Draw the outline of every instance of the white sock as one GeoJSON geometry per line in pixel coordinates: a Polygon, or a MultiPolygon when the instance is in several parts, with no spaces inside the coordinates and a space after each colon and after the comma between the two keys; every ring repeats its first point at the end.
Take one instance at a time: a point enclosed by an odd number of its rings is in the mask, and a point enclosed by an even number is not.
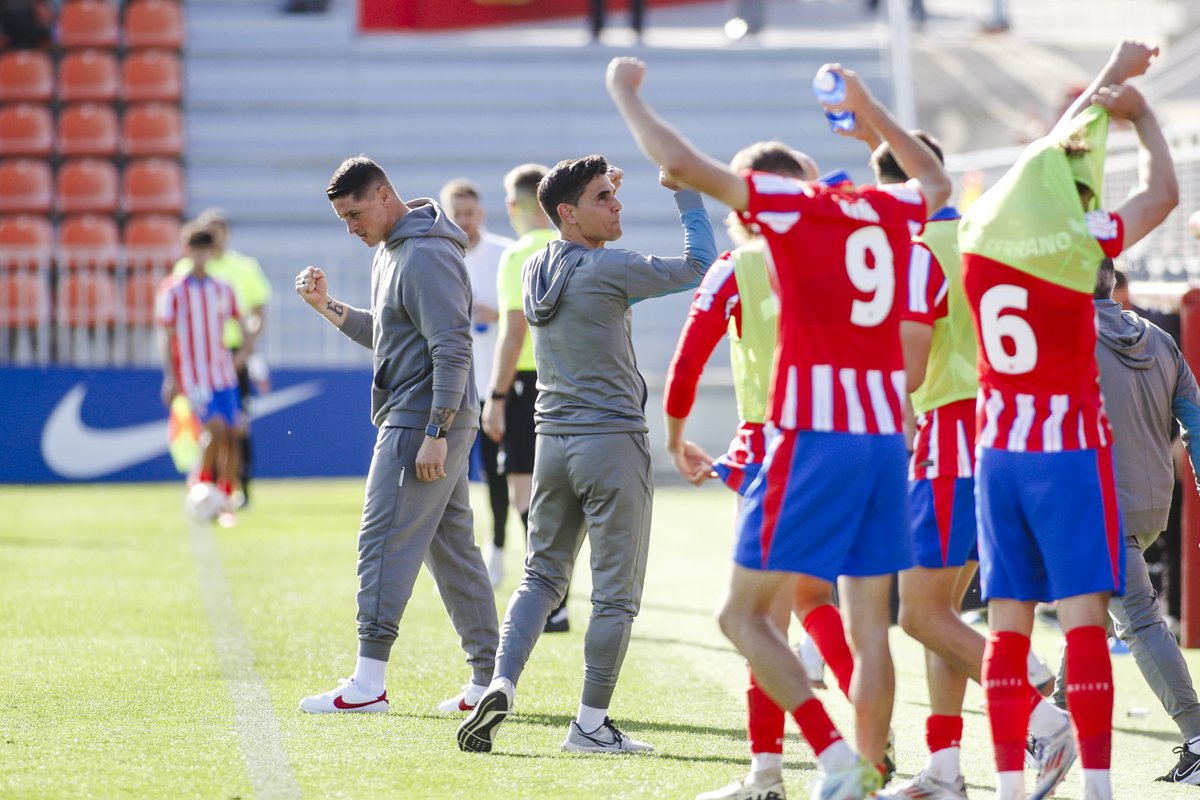
{"type": "Polygon", "coordinates": [[[783,761],[783,757],[782,753],[771,753],[753,753],[751,756],[751,764],[750,769],[751,773],[759,773],[767,771],[781,771],[783,761]]]}
{"type": "Polygon", "coordinates": [[[376,697],[384,693],[385,685],[385,677],[387,662],[365,657],[359,656],[357,660],[355,672],[352,678],[357,687],[366,694],[376,697]]]}
{"type": "Polygon", "coordinates": [[[1084,793],[1085,797],[1101,800],[1108,800],[1113,797],[1109,770],[1099,769],[1082,769],[1084,793]]]}
{"type": "Polygon", "coordinates": [[[607,709],[598,709],[580,703],[576,720],[577,724],[582,731],[586,733],[590,733],[600,728],[607,716],[607,709]]]}
{"type": "Polygon", "coordinates": [[[1044,738],[1060,731],[1065,724],[1069,724],[1067,714],[1046,700],[1042,700],[1036,705],[1031,714],[1029,726],[1029,731],[1037,738],[1044,738]]]}
{"type": "Polygon", "coordinates": [[[950,783],[956,780],[961,774],[960,754],[960,747],[947,747],[930,754],[929,758],[926,764],[925,771],[929,776],[946,783],[950,783]]]}
{"type": "Polygon", "coordinates": [[[472,681],[464,690],[465,700],[470,704],[475,704],[489,688],[487,685],[480,685],[472,681]]]}
{"type": "Polygon", "coordinates": [[[858,761],[859,756],[843,739],[839,739],[825,748],[817,757],[820,767],[827,773],[848,769],[854,766],[858,761]]]}
{"type": "Polygon", "coordinates": [[[1024,770],[997,772],[997,800],[1025,800],[1024,770]]]}
{"type": "Polygon", "coordinates": [[[1194,754],[1200,754],[1200,735],[1188,739],[1185,743],[1185,746],[1188,751],[1194,754]]]}
{"type": "Polygon", "coordinates": [[[487,690],[490,691],[494,689],[502,689],[506,691],[510,700],[515,699],[515,686],[510,679],[503,677],[494,677],[490,684],[488,685],[487,690]]]}

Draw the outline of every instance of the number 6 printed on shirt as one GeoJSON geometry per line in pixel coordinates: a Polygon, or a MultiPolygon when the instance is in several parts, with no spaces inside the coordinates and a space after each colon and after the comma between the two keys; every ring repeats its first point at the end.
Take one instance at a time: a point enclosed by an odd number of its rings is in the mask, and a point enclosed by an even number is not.
{"type": "Polygon", "coordinates": [[[1016,375],[1030,372],[1037,365],[1038,345],[1034,331],[1027,321],[1014,313],[1003,313],[1011,309],[1025,311],[1028,307],[1028,290],[1017,286],[1002,284],[991,288],[982,295],[979,307],[979,320],[982,339],[987,358],[993,369],[1000,373],[1016,375]],[[1012,354],[1007,351],[1002,340],[1006,337],[1012,341],[1012,354]]]}
{"type": "Polygon", "coordinates": [[[850,319],[852,323],[860,327],[876,327],[886,319],[891,309],[895,292],[895,278],[893,253],[883,229],[877,226],[868,226],[855,231],[847,239],[845,249],[847,274],[854,286],[861,292],[873,295],[869,301],[853,300],[850,319]],[[874,267],[867,266],[867,252],[874,256],[874,267]]]}

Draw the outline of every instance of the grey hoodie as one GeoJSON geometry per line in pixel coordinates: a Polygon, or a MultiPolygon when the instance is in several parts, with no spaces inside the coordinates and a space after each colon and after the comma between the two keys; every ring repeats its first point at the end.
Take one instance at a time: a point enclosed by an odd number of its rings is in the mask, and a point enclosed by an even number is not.
{"type": "Polygon", "coordinates": [[[1110,300],[1095,300],[1098,335],[1096,354],[1105,409],[1113,430],[1119,502],[1127,536],[1161,532],[1166,526],[1174,482],[1174,471],[1171,456],[1172,422],[1178,419],[1195,476],[1194,433],[1200,432],[1200,388],[1173,339],[1163,330],[1110,300]]]}
{"type": "Polygon", "coordinates": [[[717,255],[713,231],[699,195],[691,190],[674,193],[685,233],[683,257],[663,258],[620,249],[592,248],[558,239],[527,259],[522,270],[524,314],[530,324],[536,362],[538,394],[535,406],[536,431],[541,434],[648,432],[645,416],[646,385],[637,368],[631,334],[632,304],[642,299],[696,288],[717,255]]]}
{"type": "Polygon", "coordinates": [[[432,199],[420,198],[406,203],[410,210],[375,251],[371,273],[371,310],[349,308],[341,333],[373,351],[372,422],[378,427],[388,426],[424,429],[432,407],[456,409],[453,428],[478,428],[479,402],[472,378],[471,294],[464,259],[467,236],[432,199]]]}

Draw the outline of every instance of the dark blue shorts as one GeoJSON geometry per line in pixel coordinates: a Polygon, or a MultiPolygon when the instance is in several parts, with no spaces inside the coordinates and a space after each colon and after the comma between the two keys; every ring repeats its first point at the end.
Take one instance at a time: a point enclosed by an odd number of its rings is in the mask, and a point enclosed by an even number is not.
{"type": "Polygon", "coordinates": [[[734,560],[749,569],[785,571],[813,576],[832,582],[839,576],[870,576],[890,574],[913,566],[911,535],[906,521],[906,448],[901,434],[872,435],[829,432],[787,431],[771,440],[762,470],[748,489],[739,518],[734,560]]]}
{"type": "Polygon", "coordinates": [[[199,396],[189,399],[195,413],[203,425],[216,417],[221,417],[229,426],[235,426],[241,423],[243,416],[241,405],[241,398],[237,386],[212,392],[211,396],[206,398],[199,396]]]}
{"type": "Polygon", "coordinates": [[[931,569],[962,566],[969,560],[978,561],[977,532],[973,478],[940,477],[931,479],[911,480],[908,486],[910,525],[914,541],[916,564],[931,569]]]}
{"type": "Polygon", "coordinates": [[[980,447],[977,460],[976,489],[982,592],[985,599],[1011,599],[1025,601],[1048,601],[1097,592],[1123,593],[1125,560],[1124,531],[1117,504],[1111,448],[1055,452],[1016,452],[980,447]]]}

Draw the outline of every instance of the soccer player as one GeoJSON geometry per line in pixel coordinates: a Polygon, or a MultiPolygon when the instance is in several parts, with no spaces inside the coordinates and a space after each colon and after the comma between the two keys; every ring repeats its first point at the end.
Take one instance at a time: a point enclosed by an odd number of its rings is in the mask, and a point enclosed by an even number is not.
{"type": "MultiPolygon", "coordinates": [[[[714,475],[737,493],[737,509],[760,469],[766,453],[765,417],[776,340],[777,308],[767,265],[766,242],[731,213],[728,223],[729,234],[739,245],[716,261],[697,291],[669,368],[664,400],[668,451],[679,473],[697,486],[714,475]],[[683,435],[702,371],[718,342],[728,332],[736,398],[741,422],[727,452],[715,460],[683,435]]],[[[785,714],[759,687],[751,671],[747,696],[748,732],[751,755],[751,772],[723,788],[699,795],[697,800],[751,800],[783,795],[782,760],[785,714]]],[[[832,603],[832,584],[815,578],[799,579],[793,593],[781,592],[772,608],[771,618],[784,635],[793,610],[832,668],[841,689],[848,697],[853,664],[839,611],[832,603]]],[[[779,142],[761,142],[739,151],[729,165],[736,172],[753,171],[784,175],[803,180],[815,180],[818,172],[812,159],[779,142]]]]}
{"type": "Polygon", "coordinates": [[[537,440],[525,575],[507,607],[492,684],[456,734],[460,749],[490,753],[496,729],[512,708],[516,685],[548,616],[564,595],[585,532],[591,545],[592,613],[584,639],[584,684],[577,716],[570,724],[561,749],[573,752],[614,753],[648,751],[652,745],[626,737],[607,715],[640,605],[649,547],[652,477],[644,406],[647,386],[637,368],[631,337],[632,305],[640,299],[696,288],[717,254],[712,229],[700,195],[663,180],[674,193],[684,231],[683,256],[669,258],[604,247],[623,235],[615,173],[602,156],[594,155],[558,163],[539,183],[538,200],[561,234],[526,262],[523,270],[524,310],[534,341],[539,390],[535,412],[537,440]]]}
{"type": "Polygon", "coordinates": [[[214,253],[215,241],[210,231],[191,224],[183,230],[187,266],[186,271],[166,279],[156,301],[162,335],[163,401],[169,408],[175,395],[184,395],[204,427],[198,483],[215,484],[223,500],[223,507],[217,519],[224,526],[234,522],[231,494],[238,477],[238,453],[234,431],[241,424],[243,414],[239,400],[237,371],[251,351],[245,346],[234,357],[223,338],[227,323],[242,329],[241,316],[234,289],[228,284],[207,274],[207,266],[214,253]]]}
{"type": "MultiPolygon", "coordinates": [[[[997,799],[1025,798],[1023,767],[1025,735],[1030,708],[1026,664],[1036,601],[1057,601],[1058,617],[1066,636],[1067,698],[1083,768],[1084,800],[1109,800],[1113,689],[1105,626],[1109,598],[1124,589],[1124,540],[1114,481],[1109,425],[1103,411],[1095,358],[1096,326],[1092,294],[1099,262],[1140,240],[1166,217],[1177,201],[1170,154],[1154,115],[1138,91],[1124,82],[1143,73],[1158,50],[1128,40],[1117,46],[1106,66],[1050,134],[1028,146],[1014,167],[966,211],[959,230],[964,285],[978,341],[979,405],[976,486],[983,595],[988,599],[990,629],[982,672],[998,772],[997,799]],[[1139,187],[1112,213],[1098,209],[1109,116],[1132,122],[1143,154],[1139,187]]],[[[1052,788],[1039,785],[1030,796],[1041,800],[1052,788]]]]}
{"type": "Polygon", "coordinates": [[[767,422],[781,431],[771,442],[762,471],[747,495],[739,522],[733,574],[718,616],[722,629],[749,662],[757,682],[772,699],[794,717],[815,752],[822,771],[812,797],[823,800],[867,797],[878,788],[894,692],[894,675],[887,636],[891,573],[912,565],[911,546],[905,525],[905,445],[901,431],[905,383],[898,329],[911,238],[924,224],[926,206],[939,208],[949,194],[950,182],[932,152],[896,123],[852,70],[829,64],[846,81],[847,99],[833,108],[852,111],[878,130],[912,180],[902,187],[855,187],[846,179],[824,186],[777,175],[754,173],[740,175],[696,150],[648,106],[639,92],[647,68],[639,60],[624,57],[610,62],[607,79],[610,94],[644,152],[671,176],[722,201],[758,227],[766,239],[781,311],[767,422]],[[855,652],[851,693],[856,709],[859,755],[845,742],[812,692],[801,663],[769,616],[777,594],[792,589],[796,574],[840,582],[843,610],[855,652]]]}

